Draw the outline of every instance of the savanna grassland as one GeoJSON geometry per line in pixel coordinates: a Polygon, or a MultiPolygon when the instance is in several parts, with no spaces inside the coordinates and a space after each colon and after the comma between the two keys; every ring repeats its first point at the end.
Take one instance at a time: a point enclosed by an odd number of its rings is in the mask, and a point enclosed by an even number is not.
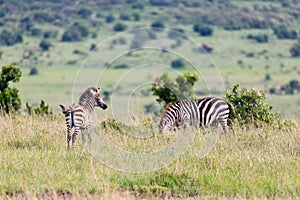
{"type": "MultiPolygon", "coordinates": [[[[20,66],[22,73],[21,81],[12,85],[19,89],[22,100],[21,114],[0,116],[0,199],[165,199],[300,199],[300,126],[299,122],[300,88],[299,80],[300,68],[299,55],[292,55],[291,49],[299,40],[300,0],[239,1],[219,0],[201,1],[153,0],[141,1],[137,0],[63,1],[0,0],[0,66],[14,64],[20,66]],[[108,111],[94,110],[99,117],[94,120],[94,133],[101,133],[113,144],[125,151],[145,154],[163,149],[173,142],[181,143],[175,135],[167,136],[159,134],[154,127],[156,123],[142,120],[139,113],[148,120],[146,109],[159,106],[151,92],[151,87],[154,80],[167,70],[172,78],[185,72],[198,73],[199,79],[195,86],[195,96],[200,97],[210,95],[224,97],[226,89],[237,83],[246,88],[263,89],[267,95],[267,101],[273,106],[272,111],[278,112],[281,117],[294,122],[281,127],[268,125],[254,126],[240,126],[236,123],[228,134],[221,135],[207,156],[203,158],[198,155],[206,136],[203,130],[196,130],[196,135],[189,143],[185,153],[161,169],[144,173],[130,173],[109,166],[85,149],[78,135],[74,151],[66,151],[65,120],[60,114],[59,104],[72,104],[87,86],[101,86],[101,91],[109,106],[108,111]],[[26,102],[33,106],[37,105],[43,99],[55,113],[49,116],[29,116],[25,107],[26,102]],[[126,132],[111,128],[105,129],[101,123],[109,118],[124,119],[130,120],[135,117],[138,126],[123,121],[126,132]],[[173,60],[183,60],[183,67],[171,67],[173,60]],[[199,30],[202,25],[206,31],[212,30],[212,35],[201,35],[199,30]],[[153,133],[152,137],[137,137],[133,134],[153,133]],[[279,36],[275,33],[278,29],[286,34],[279,36]],[[155,30],[148,27],[162,28],[155,30]]],[[[153,170],[156,165],[151,159],[144,164],[153,170]]],[[[97,146],[97,138],[92,144],[97,146]]],[[[138,162],[130,165],[140,166],[138,162]]]]}
{"type": "MultiPolygon", "coordinates": [[[[198,132],[184,155],[169,165],[157,171],[152,171],[144,173],[132,173],[119,171],[106,166],[96,156],[92,156],[81,144],[79,137],[74,151],[66,151],[66,146],[64,132],[63,117],[35,117],[19,116],[17,117],[1,117],[1,163],[0,167],[1,171],[0,193],[2,198],[28,199],[37,198],[69,199],[74,198],[132,199],[137,198],[179,198],[208,199],[215,198],[230,199],[234,198],[241,199],[247,198],[296,199],[300,196],[300,180],[299,165],[300,145],[299,124],[289,130],[264,126],[260,128],[253,128],[243,129],[236,127],[229,134],[221,135],[211,152],[204,158],[199,158],[199,152],[205,137],[202,130],[198,132]]],[[[167,143],[172,142],[175,138],[158,134],[151,139],[138,139],[117,131],[106,130],[105,136],[109,138],[111,142],[119,147],[133,152],[142,151],[147,152],[162,148],[167,143]]],[[[147,131],[148,127],[140,127],[143,131],[147,131]]],[[[154,163],[149,162],[149,170],[154,163]]]]}

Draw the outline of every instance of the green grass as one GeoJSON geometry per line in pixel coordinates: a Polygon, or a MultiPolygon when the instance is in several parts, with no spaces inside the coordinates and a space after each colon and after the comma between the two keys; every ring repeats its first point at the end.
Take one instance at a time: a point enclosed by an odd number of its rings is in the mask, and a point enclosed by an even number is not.
{"type": "MultiPolygon", "coordinates": [[[[13,117],[1,117],[0,131],[1,135],[0,148],[0,157],[1,161],[0,170],[1,175],[0,192],[0,197],[25,198],[41,197],[47,195],[53,198],[62,198],[66,196],[82,198],[117,198],[124,195],[128,197],[145,198],[156,198],[166,196],[174,198],[221,198],[230,199],[235,197],[244,198],[300,198],[300,192],[299,160],[300,150],[299,123],[291,131],[279,130],[269,127],[243,129],[238,127],[234,127],[234,132],[222,136],[207,157],[203,158],[198,157],[204,136],[201,130],[196,134],[195,138],[187,152],[170,165],[157,171],[137,174],[121,172],[108,167],[86,151],[81,144],[81,136],[77,138],[75,151],[66,151],[64,118],[60,117],[50,117],[46,118],[23,116],[15,116],[13,117]]],[[[173,136],[158,136],[147,139],[140,139],[130,136],[131,132],[121,133],[114,130],[102,130],[109,140],[121,149],[132,152],[150,152],[162,148],[172,141],[173,136]]],[[[132,131],[137,130],[150,131],[147,127],[141,126],[137,129],[129,129],[132,131]]]]}

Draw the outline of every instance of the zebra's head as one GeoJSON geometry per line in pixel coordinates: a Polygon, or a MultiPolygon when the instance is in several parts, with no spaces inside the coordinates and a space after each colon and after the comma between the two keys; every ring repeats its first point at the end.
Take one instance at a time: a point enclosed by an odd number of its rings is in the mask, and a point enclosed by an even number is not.
{"type": "Polygon", "coordinates": [[[159,125],[159,130],[161,133],[165,133],[167,134],[174,130],[174,124],[166,114],[165,112],[161,119],[159,125]]]}
{"type": "Polygon", "coordinates": [[[92,95],[94,98],[94,104],[95,102],[94,106],[96,106],[100,107],[104,110],[108,107],[106,103],[104,101],[101,95],[100,94],[100,88],[92,87],[91,89],[90,87],[90,91],[92,95]]]}

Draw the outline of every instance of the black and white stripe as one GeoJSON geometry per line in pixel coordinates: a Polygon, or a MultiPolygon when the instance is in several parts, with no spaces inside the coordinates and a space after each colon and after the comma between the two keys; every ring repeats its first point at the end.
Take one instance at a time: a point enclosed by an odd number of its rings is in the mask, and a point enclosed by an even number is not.
{"type": "Polygon", "coordinates": [[[182,125],[183,125],[185,129],[188,125],[200,127],[201,126],[205,126],[217,122],[221,125],[224,131],[227,132],[228,128],[227,122],[229,114],[229,107],[227,103],[223,100],[219,98],[213,97],[207,97],[202,99],[192,100],[186,99],[177,101],[168,106],[162,116],[160,121],[159,128],[161,132],[166,132],[175,128],[182,125]]]}
{"type": "Polygon", "coordinates": [[[66,120],[67,132],[67,141],[68,149],[70,148],[69,145],[71,138],[72,140],[72,148],[74,148],[74,144],[79,131],[80,129],[82,133],[82,138],[83,142],[85,142],[85,138],[84,131],[86,128],[88,136],[91,142],[91,139],[90,130],[92,123],[92,114],[95,106],[96,107],[100,107],[105,110],[107,107],[106,103],[103,100],[99,92],[99,89],[94,87],[90,87],[82,94],[79,100],[79,103],[70,105],[67,109],[62,105],[60,105],[62,111],[65,116],[66,120]],[[74,132],[72,136],[71,135],[71,131],[74,126],[74,132]]]}

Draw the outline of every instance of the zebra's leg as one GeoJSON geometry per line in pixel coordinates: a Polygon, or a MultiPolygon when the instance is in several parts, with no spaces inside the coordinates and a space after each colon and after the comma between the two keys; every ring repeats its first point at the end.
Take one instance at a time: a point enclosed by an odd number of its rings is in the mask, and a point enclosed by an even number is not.
{"type": "Polygon", "coordinates": [[[67,145],[68,151],[70,149],[70,145],[71,135],[71,127],[67,127],[67,145]]]}
{"type": "Polygon", "coordinates": [[[86,141],[85,136],[84,129],[81,129],[82,139],[82,140],[85,145],[86,141]]]}
{"type": "Polygon", "coordinates": [[[92,141],[91,132],[91,128],[89,126],[87,129],[88,139],[89,137],[89,143],[93,142],[92,141]]]}
{"type": "Polygon", "coordinates": [[[75,129],[72,137],[72,149],[74,149],[74,146],[76,139],[77,136],[80,128],[78,127],[73,128],[75,129]]]}
{"type": "Polygon", "coordinates": [[[223,133],[228,133],[229,131],[227,123],[227,119],[220,119],[218,120],[223,130],[223,133]]]}

